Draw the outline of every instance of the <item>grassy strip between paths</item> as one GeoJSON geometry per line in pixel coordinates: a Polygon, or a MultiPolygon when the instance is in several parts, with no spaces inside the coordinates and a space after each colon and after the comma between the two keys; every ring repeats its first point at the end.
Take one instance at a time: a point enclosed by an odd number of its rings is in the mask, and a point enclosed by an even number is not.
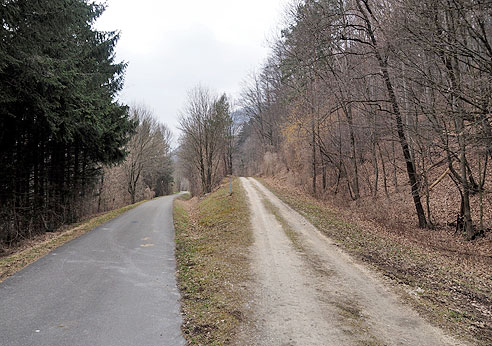
{"type": "Polygon", "coordinates": [[[253,240],[250,223],[249,209],[245,193],[238,178],[232,182],[233,195],[229,195],[229,184],[225,185],[200,200],[194,198],[188,201],[176,199],[174,209],[174,224],[176,232],[176,253],[178,268],[178,283],[182,296],[182,307],[184,318],[182,330],[190,345],[227,345],[233,342],[240,323],[244,317],[243,307],[246,299],[246,284],[250,278],[249,265],[249,248],[253,240]]]}
{"type": "Polygon", "coordinates": [[[10,255],[0,258],[0,282],[1,282],[18,271],[49,253],[55,249],[72,240],[109,221],[129,210],[147,201],[142,201],[137,203],[120,208],[95,217],[83,222],[74,225],[64,230],[46,235],[45,239],[27,248],[10,255]]]}
{"type": "Polygon", "coordinates": [[[268,179],[258,179],[278,197],[305,217],[315,226],[355,257],[371,265],[385,276],[389,278],[401,288],[402,297],[435,325],[443,328],[452,334],[474,344],[492,345],[492,319],[487,312],[491,301],[489,280],[464,272],[439,253],[431,252],[414,244],[380,234],[376,231],[363,229],[359,226],[348,222],[327,205],[308,195],[280,185],[268,179]]]}

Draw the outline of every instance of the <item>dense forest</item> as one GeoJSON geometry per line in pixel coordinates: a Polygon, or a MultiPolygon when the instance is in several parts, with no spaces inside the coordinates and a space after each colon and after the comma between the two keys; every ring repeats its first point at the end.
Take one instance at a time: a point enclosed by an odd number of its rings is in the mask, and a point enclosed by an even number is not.
{"type": "MultiPolygon", "coordinates": [[[[491,117],[492,95],[492,2],[479,0],[404,0],[382,1],[356,0],[307,0],[292,4],[285,19],[286,24],[271,45],[270,55],[262,68],[250,77],[240,99],[239,116],[234,122],[242,129],[231,132],[227,121],[220,120],[220,101],[209,97],[200,90],[193,94],[183,122],[183,156],[196,158],[190,179],[201,183],[201,191],[210,192],[210,181],[217,182],[227,171],[227,149],[233,135],[234,174],[243,175],[265,174],[278,176],[297,186],[307,188],[316,196],[361,204],[396,206],[395,217],[411,218],[420,228],[431,228],[440,225],[451,225],[470,240],[491,227],[491,191],[490,166],[492,139],[491,117]],[[217,125],[220,131],[210,130],[217,125]],[[214,178],[215,171],[222,174],[214,178]]],[[[379,210],[387,215],[391,210],[379,210]]]]}
{"type": "Polygon", "coordinates": [[[0,196],[0,243],[9,245],[40,233],[54,231],[61,225],[74,222],[94,213],[114,208],[143,198],[169,193],[172,177],[170,131],[156,121],[154,116],[143,106],[129,107],[116,100],[117,94],[122,88],[126,63],[115,62],[115,46],[119,37],[118,32],[102,32],[94,29],[94,23],[104,10],[104,6],[85,0],[39,0],[1,1],[0,8],[0,112],[0,196]]]}

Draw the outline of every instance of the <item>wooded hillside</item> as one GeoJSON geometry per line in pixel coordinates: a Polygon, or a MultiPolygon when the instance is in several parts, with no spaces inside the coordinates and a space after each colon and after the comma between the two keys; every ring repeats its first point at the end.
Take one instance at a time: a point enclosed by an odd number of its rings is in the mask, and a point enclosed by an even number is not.
{"type": "Polygon", "coordinates": [[[343,200],[362,201],[368,199],[390,200],[404,208],[393,218],[413,216],[413,222],[422,228],[452,224],[470,240],[482,233],[492,225],[490,164],[492,139],[491,123],[492,91],[492,2],[476,0],[402,0],[382,1],[360,0],[306,0],[292,6],[286,19],[288,23],[272,46],[270,57],[258,73],[253,75],[244,91],[241,103],[249,119],[240,136],[240,152],[247,153],[238,167],[243,175],[264,174],[281,176],[295,185],[308,187],[318,197],[336,195],[343,200]],[[405,207],[411,203],[413,211],[405,207]]]}

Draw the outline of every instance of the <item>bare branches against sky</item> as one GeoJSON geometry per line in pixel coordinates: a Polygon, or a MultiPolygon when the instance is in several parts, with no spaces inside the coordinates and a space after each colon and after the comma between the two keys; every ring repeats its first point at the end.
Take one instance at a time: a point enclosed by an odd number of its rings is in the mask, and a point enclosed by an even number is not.
{"type": "Polygon", "coordinates": [[[121,38],[117,48],[117,58],[129,62],[126,77],[125,86],[120,96],[125,103],[144,103],[153,109],[158,118],[175,130],[177,122],[177,115],[184,102],[187,90],[199,83],[205,83],[213,89],[224,91],[232,96],[237,96],[243,79],[263,62],[267,55],[267,40],[273,33],[282,16],[287,0],[260,0],[240,1],[220,0],[162,1],[144,0],[137,2],[129,0],[108,0],[106,11],[95,25],[100,29],[121,31],[121,38]]]}

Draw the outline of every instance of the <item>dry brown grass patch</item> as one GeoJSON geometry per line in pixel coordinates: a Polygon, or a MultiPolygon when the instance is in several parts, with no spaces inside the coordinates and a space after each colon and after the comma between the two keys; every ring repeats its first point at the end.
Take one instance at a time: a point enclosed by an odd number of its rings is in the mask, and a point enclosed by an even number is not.
{"type": "Polygon", "coordinates": [[[182,308],[184,315],[183,332],[188,342],[193,345],[227,345],[233,342],[239,326],[244,317],[243,309],[245,301],[246,282],[250,279],[248,250],[253,240],[250,226],[249,209],[244,191],[238,178],[233,180],[233,194],[229,195],[229,184],[224,184],[219,189],[202,199],[194,198],[188,201],[176,200],[174,211],[174,223],[176,231],[176,253],[178,268],[178,283],[182,296],[182,308]]]}

